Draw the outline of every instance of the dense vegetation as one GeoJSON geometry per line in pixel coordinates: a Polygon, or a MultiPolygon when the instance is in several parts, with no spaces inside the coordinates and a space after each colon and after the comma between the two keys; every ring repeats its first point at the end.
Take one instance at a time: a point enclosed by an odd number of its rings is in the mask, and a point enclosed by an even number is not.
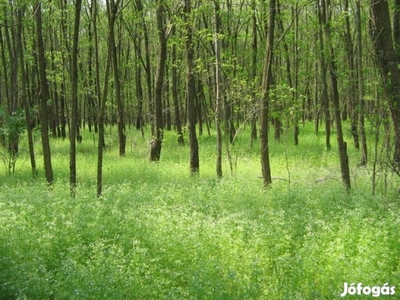
{"type": "Polygon", "coordinates": [[[400,162],[400,0],[268,0],[84,0],[2,0],[0,4],[0,155],[5,167],[0,173],[0,299],[339,299],[345,283],[397,287],[400,282],[399,184],[400,162]]]}
{"type": "MultiPolygon", "coordinates": [[[[324,147],[324,136],[315,137],[310,124],[301,129],[302,143],[296,147],[287,142],[271,143],[271,159],[274,182],[270,189],[263,189],[258,150],[249,146],[249,129],[240,132],[231,151],[234,164],[233,173],[222,178],[215,177],[215,136],[199,136],[202,172],[196,176],[190,175],[187,160],[189,148],[176,145],[175,133],[165,132],[165,154],[159,163],[148,163],[148,143],[135,129],[128,134],[129,149],[124,157],[119,157],[116,128],[106,130],[106,142],[109,146],[104,157],[105,181],[104,192],[99,199],[95,192],[95,166],[97,143],[93,134],[84,131],[83,144],[78,144],[77,155],[79,182],[75,198],[69,198],[68,165],[68,141],[52,140],[55,181],[50,187],[39,178],[31,179],[27,146],[23,142],[15,174],[10,177],[5,170],[0,173],[0,299],[339,299],[345,282],[361,282],[365,285],[382,285],[387,282],[393,287],[400,284],[400,229],[397,179],[383,169],[379,171],[376,195],[371,194],[372,166],[360,167],[353,163],[350,168],[355,187],[347,193],[341,182],[335,147],[328,152],[324,147]]],[[[223,159],[224,173],[230,174],[227,156],[223,159]]],[[[359,154],[354,150],[349,153],[352,159],[359,154]]],[[[347,139],[351,132],[346,125],[347,139]]],[[[35,145],[40,152],[38,140],[35,145]]]]}

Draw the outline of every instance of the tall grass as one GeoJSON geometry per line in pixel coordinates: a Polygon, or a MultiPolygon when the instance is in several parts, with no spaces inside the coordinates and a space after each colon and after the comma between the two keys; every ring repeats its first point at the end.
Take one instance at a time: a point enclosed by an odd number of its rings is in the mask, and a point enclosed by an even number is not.
{"type": "Polygon", "coordinates": [[[339,299],[345,282],[359,282],[372,286],[386,284],[400,288],[400,236],[399,201],[394,191],[390,196],[370,195],[370,169],[356,167],[357,151],[350,151],[354,189],[348,194],[341,184],[336,150],[324,150],[323,137],[315,138],[308,126],[302,133],[299,147],[293,147],[290,142],[271,143],[271,159],[274,182],[271,189],[263,190],[260,176],[258,147],[250,148],[247,130],[239,135],[230,153],[236,165],[232,174],[226,156],[224,160],[224,177],[218,180],[215,175],[215,138],[206,136],[200,137],[200,176],[190,176],[188,162],[189,148],[177,146],[175,134],[167,132],[159,164],[149,163],[147,141],[134,131],[129,133],[126,157],[118,157],[116,133],[108,131],[104,167],[104,191],[101,198],[96,198],[96,137],[84,131],[84,142],[78,146],[78,187],[76,199],[69,198],[68,175],[68,141],[52,140],[53,164],[56,182],[49,188],[40,177],[31,179],[28,157],[22,153],[13,176],[1,174],[0,213],[0,299],[339,299]]]}

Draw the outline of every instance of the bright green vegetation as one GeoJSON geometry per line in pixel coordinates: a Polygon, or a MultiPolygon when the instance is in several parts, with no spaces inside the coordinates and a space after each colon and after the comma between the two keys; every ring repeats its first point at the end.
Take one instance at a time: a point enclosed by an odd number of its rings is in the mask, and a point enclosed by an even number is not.
{"type": "Polygon", "coordinates": [[[108,134],[104,168],[104,195],[96,198],[96,146],[91,134],[84,132],[84,143],[78,146],[78,186],[76,199],[69,198],[68,173],[68,141],[52,140],[53,165],[56,181],[52,187],[46,187],[42,172],[37,179],[30,179],[29,160],[25,153],[18,159],[15,175],[9,177],[1,169],[0,218],[0,299],[340,299],[344,282],[374,286],[389,283],[400,295],[400,209],[394,177],[389,179],[387,196],[371,195],[371,168],[357,168],[358,155],[349,144],[353,189],[348,195],[341,184],[336,147],[328,153],[324,148],[324,135],[314,138],[311,127],[301,133],[299,146],[295,148],[290,142],[281,144],[271,143],[271,158],[274,181],[271,189],[263,190],[259,166],[258,143],[250,149],[247,134],[240,134],[232,152],[232,161],[237,162],[234,174],[230,174],[226,157],[224,161],[224,178],[217,180],[214,170],[215,137],[200,137],[200,176],[189,176],[188,149],[177,146],[175,135],[167,132],[159,164],[148,163],[148,144],[135,131],[129,132],[127,157],[118,157],[115,135],[108,134]]]}

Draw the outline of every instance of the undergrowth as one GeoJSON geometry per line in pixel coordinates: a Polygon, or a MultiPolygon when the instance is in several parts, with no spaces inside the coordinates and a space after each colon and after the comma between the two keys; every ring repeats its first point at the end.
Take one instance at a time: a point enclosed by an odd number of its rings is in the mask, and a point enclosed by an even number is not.
{"type": "MultiPolygon", "coordinates": [[[[28,158],[21,156],[15,175],[2,177],[0,200],[0,299],[339,299],[345,282],[374,286],[386,284],[400,287],[400,234],[399,201],[395,191],[389,197],[378,193],[373,196],[369,187],[370,169],[352,165],[353,190],[347,194],[340,182],[337,153],[324,151],[323,141],[306,135],[298,148],[283,144],[272,144],[271,159],[274,181],[272,188],[264,190],[260,176],[258,150],[249,146],[246,136],[239,136],[231,153],[237,164],[232,173],[224,156],[224,178],[218,179],[214,174],[214,137],[200,137],[200,176],[190,176],[188,166],[188,148],[177,146],[174,134],[166,133],[161,162],[156,164],[148,163],[148,142],[135,134],[131,135],[125,158],[117,155],[117,143],[112,133],[107,136],[104,169],[104,188],[102,198],[95,197],[96,137],[85,131],[83,144],[78,145],[78,186],[75,198],[69,198],[68,173],[68,141],[52,140],[55,183],[49,188],[40,178],[30,179],[28,158]]],[[[397,299],[396,295],[385,298],[397,299]]],[[[353,151],[351,159],[358,154],[353,151]]]]}

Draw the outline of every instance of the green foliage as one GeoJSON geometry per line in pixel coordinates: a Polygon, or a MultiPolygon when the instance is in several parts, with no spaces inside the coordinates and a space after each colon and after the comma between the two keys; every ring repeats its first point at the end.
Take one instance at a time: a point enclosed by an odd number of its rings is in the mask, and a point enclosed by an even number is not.
{"type": "Polygon", "coordinates": [[[19,137],[24,131],[26,127],[25,118],[23,110],[21,109],[14,112],[11,115],[1,108],[0,109],[0,154],[4,163],[9,174],[14,173],[15,167],[16,162],[18,157],[18,149],[19,137]]]}
{"type": "Polygon", "coordinates": [[[239,159],[235,177],[216,178],[214,168],[215,137],[200,136],[202,171],[198,177],[191,177],[188,166],[189,147],[179,147],[174,139],[175,133],[165,131],[164,155],[159,164],[148,164],[148,142],[140,137],[140,133],[128,134],[133,144],[124,157],[118,157],[115,128],[107,130],[104,163],[105,186],[102,198],[95,196],[95,165],[97,148],[86,131],[82,144],[77,145],[78,186],[75,199],[69,198],[68,171],[68,142],[52,140],[54,170],[58,177],[52,187],[23,176],[23,167],[12,179],[6,178],[1,182],[0,207],[0,299],[323,299],[339,299],[344,282],[361,282],[365,285],[398,285],[400,281],[400,224],[398,218],[400,210],[397,197],[372,196],[368,187],[368,171],[353,169],[355,188],[349,195],[341,185],[335,150],[324,151],[324,141],[312,136],[312,131],[305,127],[301,144],[297,148],[271,143],[271,161],[275,178],[272,189],[264,190],[260,178],[258,150],[247,147],[247,131],[237,137],[234,150],[239,159]],[[286,158],[291,171],[292,185],[287,184],[286,158]]]}

